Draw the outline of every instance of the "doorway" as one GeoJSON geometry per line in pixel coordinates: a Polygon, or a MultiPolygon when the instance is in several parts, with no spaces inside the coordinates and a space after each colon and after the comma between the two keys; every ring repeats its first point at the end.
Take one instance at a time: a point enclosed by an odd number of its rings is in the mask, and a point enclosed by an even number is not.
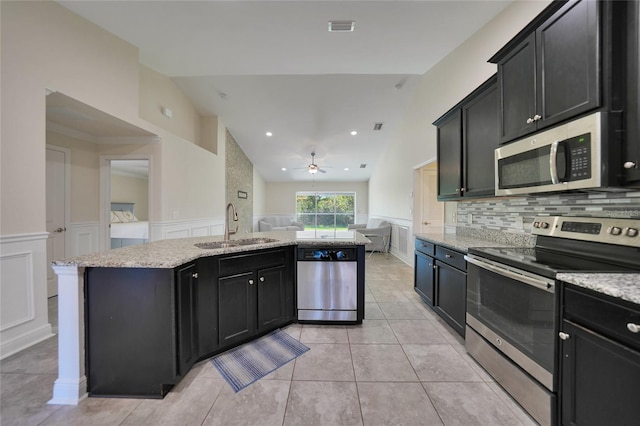
{"type": "Polygon", "coordinates": [[[148,242],[150,238],[149,215],[151,203],[150,191],[151,185],[150,180],[151,160],[150,156],[101,156],[101,231],[104,250],[129,246],[148,242]]]}
{"type": "Polygon", "coordinates": [[[415,169],[414,180],[414,229],[416,233],[442,232],[444,223],[444,202],[437,201],[438,188],[437,161],[430,161],[415,169]]]}

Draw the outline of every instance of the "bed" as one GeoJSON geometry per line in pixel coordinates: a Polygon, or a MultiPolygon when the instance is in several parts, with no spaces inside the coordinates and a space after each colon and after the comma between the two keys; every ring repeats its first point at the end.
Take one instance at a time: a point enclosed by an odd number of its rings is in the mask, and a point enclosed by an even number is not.
{"type": "Polygon", "coordinates": [[[119,248],[148,242],[149,226],[148,221],[139,221],[134,214],[134,203],[122,202],[111,202],[111,209],[110,231],[111,243],[111,248],[119,248]]]}

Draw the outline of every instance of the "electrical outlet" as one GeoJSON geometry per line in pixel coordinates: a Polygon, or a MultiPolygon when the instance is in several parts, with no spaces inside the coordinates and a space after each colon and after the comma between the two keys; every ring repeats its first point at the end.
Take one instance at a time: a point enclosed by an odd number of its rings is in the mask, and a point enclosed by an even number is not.
{"type": "Polygon", "coordinates": [[[470,213],[468,213],[467,216],[467,224],[473,224],[473,215],[470,213]]]}
{"type": "Polygon", "coordinates": [[[524,227],[523,222],[523,218],[522,216],[518,216],[516,217],[515,218],[515,227],[519,229],[523,229],[524,227]]]}
{"type": "Polygon", "coordinates": [[[456,223],[457,221],[457,215],[456,213],[452,213],[452,223],[456,223]]]}
{"type": "Polygon", "coordinates": [[[173,211],[173,219],[178,219],[179,216],[179,212],[177,211],[173,211]]]}

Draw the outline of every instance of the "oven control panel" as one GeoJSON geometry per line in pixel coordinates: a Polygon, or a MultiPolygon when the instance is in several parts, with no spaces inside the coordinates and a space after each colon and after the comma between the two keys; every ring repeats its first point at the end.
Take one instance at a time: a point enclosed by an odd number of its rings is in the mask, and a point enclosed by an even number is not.
{"type": "Polygon", "coordinates": [[[604,243],[636,247],[640,247],[640,219],[601,218],[558,216],[541,216],[536,217],[532,225],[532,234],[604,243]]]}

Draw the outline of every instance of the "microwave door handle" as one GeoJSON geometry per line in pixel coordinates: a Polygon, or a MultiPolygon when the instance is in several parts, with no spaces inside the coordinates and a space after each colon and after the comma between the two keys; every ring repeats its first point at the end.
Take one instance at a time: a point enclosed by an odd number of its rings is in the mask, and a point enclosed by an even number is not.
{"type": "Polygon", "coordinates": [[[555,141],[551,144],[550,153],[550,157],[549,162],[550,168],[550,172],[552,184],[556,184],[561,183],[558,176],[557,161],[557,153],[560,141],[555,141]]]}

